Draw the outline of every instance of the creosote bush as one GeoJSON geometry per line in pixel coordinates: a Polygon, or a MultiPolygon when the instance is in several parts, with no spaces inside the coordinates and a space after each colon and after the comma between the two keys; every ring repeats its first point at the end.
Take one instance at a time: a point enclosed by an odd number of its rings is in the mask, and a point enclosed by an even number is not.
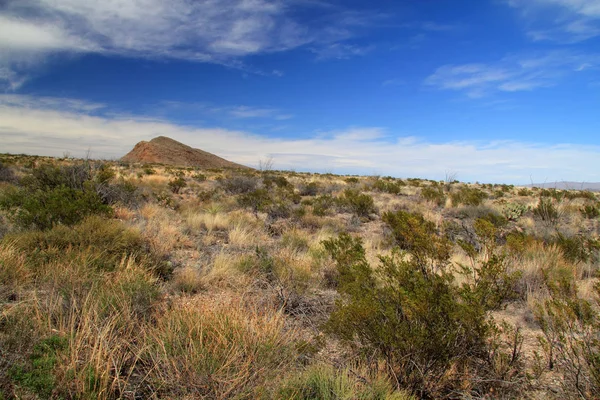
{"type": "Polygon", "coordinates": [[[371,214],[376,212],[373,199],[370,195],[362,193],[356,189],[346,189],[343,193],[339,200],[340,204],[348,208],[355,214],[360,217],[367,217],[371,214]]]}
{"type": "Polygon", "coordinates": [[[322,242],[335,262],[339,273],[338,291],[341,296],[326,326],[327,331],[351,345],[359,344],[357,349],[368,359],[374,355],[384,360],[391,376],[401,388],[409,388],[420,397],[431,398],[445,397],[463,390],[465,395],[484,394],[492,387],[499,392],[514,390],[516,385],[510,381],[520,367],[518,354],[505,353],[498,343],[491,345],[497,328],[486,316],[487,304],[481,302],[480,298],[470,286],[457,286],[448,270],[442,268],[436,272],[421,263],[417,257],[410,257],[400,251],[388,256],[380,256],[380,265],[375,269],[367,263],[361,240],[342,233],[337,239],[332,239],[322,242]],[[483,381],[477,385],[476,373],[492,374],[492,370],[506,379],[507,383],[496,385],[483,381]],[[495,370],[495,358],[503,358],[506,362],[503,369],[495,370]],[[465,379],[471,379],[472,387],[460,388],[465,379]]]}
{"type": "Polygon", "coordinates": [[[488,197],[486,193],[480,189],[463,186],[450,193],[450,197],[454,206],[461,205],[474,206],[478,206],[488,197]]]}

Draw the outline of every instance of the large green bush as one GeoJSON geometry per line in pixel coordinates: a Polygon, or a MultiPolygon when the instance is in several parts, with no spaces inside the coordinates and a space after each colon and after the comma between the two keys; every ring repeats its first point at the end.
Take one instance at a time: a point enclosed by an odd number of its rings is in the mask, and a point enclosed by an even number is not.
{"type": "Polygon", "coordinates": [[[21,181],[19,186],[8,189],[0,199],[0,209],[8,210],[13,221],[24,228],[36,228],[45,230],[61,224],[68,225],[76,224],[89,215],[96,214],[109,214],[111,210],[98,193],[97,186],[106,183],[93,181],[92,169],[88,162],[80,164],[60,167],[51,165],[43,165],[33,169],[31,174],[24,177],[21,181]]]}
{"type": "Polygon", "coordinates": [[[442,269],[434,272],[411,254],[395,251],[391,256],[380,257],[380,265],[374,269],[369,265],[360,239],[342,233],[338,238],[325,241],[324,246],[334,260],[339,274],[338,290],[341,296],[326,325],[326,330],[346,343],[356,346],[366,358],[377,356],[385,361],[391,376],[396,380],[398,387],[408,388],[423,398],[436,398],[455,395],[461,390],[467,390],[468,395],[483,394],[493,385],[496,390],[513,390],[512,384],[497,384],[504,379],[508,382],[518,368],[518,354],[509,355],[510,351],[503,349],[494,335],[498,330],[486,316],[487,304],[482,302],[474,287],[456,285],[450,270],[442,269]],[[459,387],[464,379],[470,379],[474,386],[467,389],[459,387]],[[488,374],[488,379],[479,381],[473,377],[480,373],[488,374]],[[499,369],[498,357],[505,361],[499,369]]]}
{"type": "Polygon", "coordinates": [[[359,217],[367,217],[371,214],[376,212],[373,199],[370,195],[362,193],[356,189],[346,189],[343,193],[339,200],[340,204],[346,207],[359,217]]]}

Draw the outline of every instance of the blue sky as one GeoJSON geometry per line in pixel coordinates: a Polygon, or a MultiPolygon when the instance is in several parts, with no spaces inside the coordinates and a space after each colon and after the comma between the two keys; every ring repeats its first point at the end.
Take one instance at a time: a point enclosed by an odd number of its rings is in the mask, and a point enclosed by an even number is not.
{"type": "Polygon", "coordinates": [[[433,1],[210,0],[6,0],[0,3],[0,151],[54,155],[82,155],[89,149],[95,157],[118,158],[136,143],[162,134],[250,166],[272,156],[276,168],[341,173],[374,174],[441,179],[450,171],[465,181],[524,183],[560,180],[600,181],[600,0],[437,0],[433,1]]]}

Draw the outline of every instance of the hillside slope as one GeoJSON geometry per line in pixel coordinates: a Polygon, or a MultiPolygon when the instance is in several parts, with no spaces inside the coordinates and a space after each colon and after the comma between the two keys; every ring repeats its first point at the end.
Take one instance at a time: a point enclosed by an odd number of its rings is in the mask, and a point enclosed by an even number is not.
{"type": "Polygon", "coordinates": [[[231,162],[215,155],[199,149],[196,149],[164,136],[159,136],[148,142],[144,141],[137,143],[133,149],[120,160],[125,161],[139,163],[153,163],[177,166],[211,168],[238,168],[249,169],[246,166],[231,162]]]}

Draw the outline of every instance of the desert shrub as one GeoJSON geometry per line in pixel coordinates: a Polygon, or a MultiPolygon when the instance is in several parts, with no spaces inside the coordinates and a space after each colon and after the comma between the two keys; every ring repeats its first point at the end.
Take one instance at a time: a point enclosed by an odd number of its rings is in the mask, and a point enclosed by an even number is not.
{"type": "Polygon", "coordinates": [[[379,191],[392,194],[399,194],[402,190],[402,186],[405,186],[403,182],[400,181],[377,179],[373,185],[373,188],[379,191]]]}
{"type": "Polygon", "coordinates": [[[426,220],[421,214],[408,212],[400,210],[395,212],[387,212],[383,214],[382,219],[390,228],[396,245],[405,250],[410,251],[420,265],[432,269],[445,266],[449,258],[451,248],[450,243],[447,239],[436,235],[436,228],[434,223],[426,220]]]}
{"type": "Polygon", "coordinates": [[[207,176],[203,174],[198,172],[193,175],[192,174],[192,179],[193,179],[199,182],[203,182],[207,180],[207,176]]]}
{"type": "Polygon", "coordinates": [[[249,176],[239,175],[226,179],[221,182],[225,190],[230,193],[235,194],[245,194],[250,193],[256,191],[259,181],[257,177],[249,176]]]}
{"type": "Polygon", "coordinates": [[[118,182],[110,183],[109,182],[102,184],[96,186],[96,191],[104,203],[112,205],[115,204],[121,204],[132,207],[137,206],[145,201],[147,197],[140,188],[131,182],[121,178],[118,182]]]}
{"type": "Polygon", "coordinates": [[[275,186],[281,189],[293,190],[295,188],[294,187],[284,176],[266,175],[263,178],[263,184],[264,184],[266,188],[270,188],[274,186],[275,186]]]}
{"type": "Polygon", "coordinates": [[[593,201],[597,201],[597,198],[595,194],[589,190],[572,190],[565,192],[564,196],[568,199],[575,199],[579,198],[588,200],[593,201]]]}
{"type": "Polygon", "coordinates": [[[258,213],[260,211],[267,211],[269,206],[273,205],[273,201],[269,193],[266,189],[256,189],[256,190],[240,195],[237,200],[240,206],[250,208],[254,213],[258,213]]]}
{"type": "Polygon", "coordinates": [[[33,227],[44,230],[50,229],[57,225],[72,225],[79,222],[89,215],[98,214],[110,214],[112,210],[108,205],[104,204],[101,198],[88,181],[83,190],[75,189],[64,185],[45,189],[33,189],[26,187],[16,188],[6,191],[0,199],[0,209],[8,210],[13,221],[24,229],[33,227]]]}
{"type": "Polygon", "coordinates": [[[355,177],[347,177],[349,178],[345,178],[344,181],[349,184],[355,184],[359,183],[359,179],[355,177]]]}
{"type": "Polygon", "coordinates": [[[518,196],[529,197],[533,194],[533,191],[527,188],[520,188],[517,192],[518,196]]]}
{"type": "Polygon", "coordinates": [[[339,371],[328,365],[314,365],[301,373],[293,375],[282,383],[273,398],[293,400],[312,400],[317,399],[326,400],[349,399],[374,400],[411,400],[411,396],[404,392],[395,391],[389,381],[378,377],[371,379],[353,376],[349,370],[343,370],[339,371]]]}
{"type": "Polygon", "coordinates": [[[181,189],[185,188],[187,185],[185,178],[182,176],[180,176],[175,178],[168,182],[168,185],[172,192],[176,194],[180,193],[181,189]]]}
{"type": "Polygon", "coordinates": [[[309,183],[301,185],[300,190],[300,195],[305,196],[315,196],[319,193],[320,185],[316,182],[309,182],[309,183]]]}
{"type": "MultiPolygon", "coordinates": [[[[326,325],[326,330],[346,343],[355,346],[366,357],[375,355],[384,359],[389,372],[399,387],[408,388],[422,398],[454,397],[462,390],[467,390],[469,395],[489,393],[492,382],[508,381],[510,376],[518,366],[518,354],[503,351],[499,345],[491,345],[496,327],[487,319],[485,306],[468,286],[459,287],[454,284],[453,275],[444,269],[434,272],[420,263],[417,257],[407,257],[398,251],[389,256],[379,256],[380,264],[375,270],[368,264],[361,241],[343,233],[338,238],[325,241],[324,246],[334,260],[339,273],[338,291],[341,296],[326,325]],[[472,378],[479,370],[496,377],[492,379],[482,378],[480,382],[472,378]],[[501,371],[492,367],[499,356],[507,367],[501,371]],[[460,386],[467,373],[474,385],[466,389],[460,386]]],[[[496,384],[496,390],[504,384],[496,384]]]]}
{"type": "Polygon", "coordinates": [[[594,399],[600,397],[600,342],[597,335],[600,330],[600,317],[597,311],[600,297],[600,288],[597,283],[595,287],[595,299],[594,304],[578,297],[577,290],[571,277],[565,275],[555,281],[546,280],[551,296],[543,302],[536,305],[535,315],[544,335],[538,339],[547,358],[549,369],[553,369],[562,376],[561,383],[565,393],[561,394],[568,398],[577,398],[594,399]]]}
{"type": "Polygon", "coordinates": [[[31,173],[21,179],[20,186],[6,191],[0,199],[0,209],[8,210],[13,221],[23,228],[30,228],[49,229],[58,224],[72,225],[93,214],[110,214],[111,208],[105,204],[97,188],[105,186],[112,176],[112,171],[107,165],[100,165],[95,180],[89,162],[62,167],[45,164],[33,169],[31,173]]]}
{"type": "Polygon", "coordinates": [[[539,193],[539,197],[544,197],[551,198],[557,201],[562,201],[566,196],[566,191],[559,190],[555,188],[548,189],[542,188],[539,193]]]}
{"type": "Polygon", "coordinates": [[[48,164],[44,164],[32,169],[31,174],[22,178],[21,185],[31,190],[43,190],[47,191],[62,187],[66,187],[70,189],[82,191],[86,189],[86,183],[92,179],[92,172],[90,163],[86,161],[82,163],[66,166],[56,166],[48,164]]]}
{"type": "Polygon", "coordinates": [[[517,203],[508,203],[503,206],[502,213],[507,220],[512,221],[517,221],[528,209],[527,207],[521,204],[517,203]]]}
{"type": "Polygon", "coordinates": [[[438,206],[445,204],[446,198],[441,187],[424,187],[421,191],[421,195],[425,200],[430,201],[434,203],[438,206]]]}
{"type": "Polygon", "coordinates": [[[479,189],[470,187],[464,186],[451,193],[450,196],[452,200],[452,204],[455,206],[462,204],[472,206],[478,206],[487,198],[487,194],[483,191],[479,189]]]}
{"type": "Polygon", "coordinates": [[[415,187],[419,187],[422,185],[423,181],[422,179],[416,178],[408,178],[407,180],[409,185],[415,187]]]}
{"type": "Polygon", "coordinates": [[[593,204],[588,204],[583,206],[580,210],[581,213],[584,218],[591,219],[596,219],[600,217],[600,203],[597,203],[593,204]]]}
{"type": "Polygon", "coordinates": [[[147,175],[152,175],[156,174],[156,170],[151,167],[144,167],[143,172],[147,175]]]}
{"type": "Polygon", "coordinates": [[[339,200],[342,205],[346,207],[355,214],[360,217],[367,217],[371,214],[376,212],[373,199],[370,195],[361,193],[358,189],[346,189],[343,193],[339,200]]]}
{"type": "Polygon", "coordinates": [[[508,254],[515,256],[521,256],[530,248],[537,242],[536,238],[523,232],[517,231],[513,231],[506,235],[506,249],[508,254]]]}
{"type": "Polygon", "coordinates": [[[284,198],[282,200],[281,198],[274,201],[267,207],[266,211],[269,218],[273,220],[280,219],[285,219],[291,216],[293,211],[290,203],[284,198]]]}
{"type": "Polygon", "coordinates": [[[13,183],[17,181],[16,177],[12,169],[9,167],[0,162],[0,182],[6,182],[13,183]]]}
{"type": "Polygon", "coordinates": [[[336,199],[329,195],[323,195],[315,197],[312,203],[313,207],[313,211],[314,215],[320,216],[324,216],[328,214],[332,207],[336,206],[336,199]]]}
{"type": "Polygon", "coordinates": [[[94,178],[97,183],[101,184],[106,184],[115,178],[116,174],[112,167],[106,163],[101,163],[96,169],[94,178]]]}
{"type": "Polygon", "coordinates": [[[506,255],[500,252],[497,245],[498,229],[493,223],[481,217],[474,222],[474,230],[478,239],[476,245],[462,240],[457,242],[467,255],[470,261],[468,265],[458,264],[461,269],[462,274],[469,278],[468,290],[473,299],[487,309],[499,309],[505,302],[517,299],[517,292],[514,290],[522,274],[518,271],[509,272],[509,265],[506,259],[506,255]]]}
{"type": "Polygon", "coordinates": [[[491,223],[494,227],[499,228],[503,227],[508,224],[508,219],[502,214],[493,211],[485,214],[479,218],[487,221],[491,223]]]}

